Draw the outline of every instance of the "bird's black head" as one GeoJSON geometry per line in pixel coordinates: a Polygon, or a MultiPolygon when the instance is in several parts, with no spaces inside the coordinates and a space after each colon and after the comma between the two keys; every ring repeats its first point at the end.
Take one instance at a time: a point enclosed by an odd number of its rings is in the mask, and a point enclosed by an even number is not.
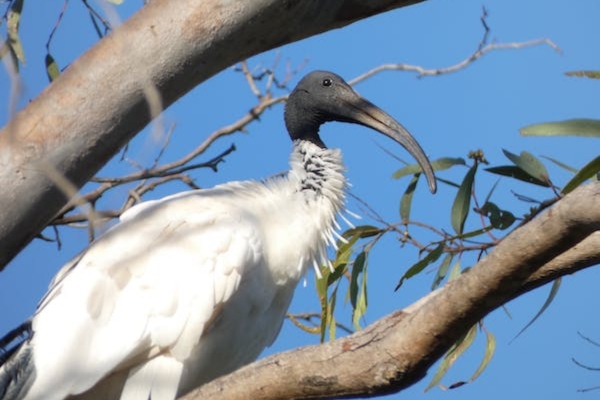
{"type": "Polygon", "coordinates": [[[326,71],[314,71],[304,77],[290,94],[286,104],[284,116],[287,129],[292,140],[308,140],[325,149],[325,145],[319,135],[319,129],[322,124],[331,121],[337,121],[355,123],[369,127],[393,139],[407,149],[420,165],[426,176],[431,191],[436,192],[436,182],[432,167],[420,146],[405,128],[385,112],[360,96],[337,74],[326,71]]]}

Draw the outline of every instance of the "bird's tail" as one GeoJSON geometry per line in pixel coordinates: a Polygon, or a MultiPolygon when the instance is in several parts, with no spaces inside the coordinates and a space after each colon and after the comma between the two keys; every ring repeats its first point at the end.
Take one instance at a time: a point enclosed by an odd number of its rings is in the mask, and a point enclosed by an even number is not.
{"type": "Polygon", "coordinates": [[[35,372],[31,358],[32,354],[29,339],[31,336],[31,321],[27,321],[6,334],[0,341],[0,400],[17,400],[23,398],[34,380],[35,372]]]}

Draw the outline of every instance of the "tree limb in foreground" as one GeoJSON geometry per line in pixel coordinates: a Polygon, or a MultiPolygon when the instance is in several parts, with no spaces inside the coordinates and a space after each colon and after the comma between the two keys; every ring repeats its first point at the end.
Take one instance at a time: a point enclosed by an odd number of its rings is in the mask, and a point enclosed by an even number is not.
{"type": "Polygon", "coordinates": [[[283,0],[244,1],[198,0],[179,0],[175,8],[170,0],[154,0],[71,64],[49,87],[17,114],[0,132],[0,184],[3,188],[0,205],[0,270],[45,227],[67,201],[65,193],[75,192],[156,115],[197,85],[229,66],[261,52],[342,26],[376,14],[423,1],[419,0],[372,0],[367,3],[353,0],[329,0],[325,6],[322,0],[289,1],[283,0]]]}
{"type": "Polygon", "coordinates": [[[498,307],[523,293],[559,277],[596,264],[600,259],[600,183],[593,183],[576,189],[539,217],[508,235],[490,254],[469,271],[406,308],[390,314],[361,331],[329,343],[301,348],[268,357],[209,383],[184,397],[185,400],[219,398],[231,400],[253,398],[268,399],[289,399],[373,396],[400,391],[422,379],[431,365],[443,355],[451,345],[477,321],[498,307]]]}

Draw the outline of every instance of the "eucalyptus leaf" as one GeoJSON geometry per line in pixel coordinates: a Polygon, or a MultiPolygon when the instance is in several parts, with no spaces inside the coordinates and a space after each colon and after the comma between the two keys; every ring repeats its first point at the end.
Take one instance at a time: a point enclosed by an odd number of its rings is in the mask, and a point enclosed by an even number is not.
{"type": "Polygon", "coordinates": [[[60,70],[57,64],[52,56],[48,53],[45,57],[45,63],[47,75],[50,82],[54,81],[60,74],[60,70]]]}
{"type": "Polygon", "coordinates": [[[464,352],[473,344],[477,331],[476,325],[473,325],[466,334],[455,343],[445,355],[432,379],[425,389],[425,392],[440,384],[441,380],[445,376],[449,369],[464,352]]]}
{"type": "Polygon", "coordinates": [[[600,137],[600,120],[594,119],[585,119],[572,119],[555,122],[550,122],[530,125],[520,129],[521,136],[567,136],[600,137]]]}
{"type": "Polygon", "coordinates": [[[433,282],[431,289],[433,290],[437,288],[445,278],[448,272],[451,263],[453,259],[454,255],[450,253],[448,253],[441,262],[433,282]]]}
{"type": "Polygon", "coordinates": [[[412,201],[415,189],[418,182],[418,176],[416,174],[410,182],[401,198],[400,205],[400,213],[401,221],[405,222],[409,220],[412,201]]]}
{"type": "Polygon", "coordinates": [[[546,310],[550,305],[554,299],[561,285],[562,280],[559,276],[553,283],[550,291],[546,300],[540,309],[532,319],[526,324],[524,328],[520,330],[518,334],[512,339],[514,340],[527,330],[546,310]]]}
{"type": "MultiPolygon", "coordinates": [[[[445,170],[457,165],[466,165],[466,161],[462,158],[444,157],[431,161],[431,165],[434,171],[440,171],[445,170]]],[[[412,175],[417,174],[422,172],[421,167],[417,164],[410,164],[396,171],[392,176],[394,179],[398,179],[408,175],[412,175]]]]}
{"type": "Polygon", "coordinates": [[[565,76],[584,77],[594,79],[600,79],[600,71],[586,70],[581,70],[579,71],[571,71],[565,72],[565,76]]]}
{"type": "Polygon", "coordinates": [[[440,243],[423,258],[411,266],[400,279],[399,282],[394,290],[397,291],[401,286],[405,280],[410,278],[414,276],[423,271],[427,266],[436,261],[443,254],[444,246],[444,242],[440,243]]]}
{"type": "Polygon", "coordinates": [[[573,178],[566,184],[562,190],[562,194],[566,194],[570,192],[587,180],[593,177],[600,172],[600,156],[598,156],[583,167],[579,170],[573,178]]]}
{"type": "Polygon", "coordinates": [[[451,223],[453,228],[458,235],[462,234],[464,228],[464,224],[468,215],[470,208],[472,185],[473,185],[475,173],[479,164],[475,163],[466,174],[454,200],[451,211],[451,223]]]}
{"type": "Polygon", "coordinates": [[[8,38],[7,43],[15,56],[23,65],[26,62],[23,47],[19,35],[19,29],[24,0],[15,0],[12,4],[6,15],[7,23],[7,34],[8,38]]]}
{"type": "Polygon", "coordinates": [[[550,183],[548,171],[541,161],[531,154],[531,153],[524,151],[519,155],[514,154],[506,150],[503,150],[504,154],[518,167],[531,176],[539,181],[546,182],[550,183]]]}
{"type": "Polygon", "coordinates": [[[502,166],[486,168],[485,171],[495,174],[509,177],[529,183],[545,187],[549,187],[550,186],[548,182],[542,181],[533,177],[518,167],[513,165],[509,165],[507,166],[502,166]]]}

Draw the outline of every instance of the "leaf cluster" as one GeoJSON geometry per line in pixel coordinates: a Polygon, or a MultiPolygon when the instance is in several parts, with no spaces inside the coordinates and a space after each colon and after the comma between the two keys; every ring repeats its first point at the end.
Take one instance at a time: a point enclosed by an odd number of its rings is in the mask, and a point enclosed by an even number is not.
{"type": "MultiPolygon", "coordinates": [[[[400,199],[399,221],[395,223],[383,223],[379,226],[366,225],[346,231],[343,235],[346,241],[341,243],[333,261],[334,271],[330,273],[325,267],[322,272],[327,278],[316,282],[322,308],[321,339],[324,340],[328,329],[330,339],[334,339],[336,322],[334,312],[341,281],[349,281],[346,296],[352,306],[352,320],[355,329],[361,329],[360,320],[365,315],[367,306],[367,258],[379,239],[386,234],[396,234],[400,243],[414,246],[419,250],[420,258],[405,269],[396,286],[396,290],[400,289],[407,280],[427,272],[434,272],[431,287],[432,291],[470,269],[464,265],[463,254],[473,253],[477,261],[513,230],[533,219],[544,209],[589,180],[598,180],[600,172],[600,157],[594,158],[578,169],[547,156],[539,157],[527,151],[518,153],[502,150],[507,162],[501,165],[490,166],[482,151],[470,151],[467,158],[445,157],[433,161],[432,165],[440,183],[457,191],[449,208],[449,230],[411,220],[416,189],[421,177],[421,169],[417,164],[407,165],[392,173],[394,179],[410,178],[400,199]],[[519,181],[533,188],[542,188],[545,198],[533,199],[522,194],[514,193],[518,200],[533,204],[526,213],[519,215],[514,203],[502,205],[494,196],[500,179],[519,181]],[[485,195],[480,197],[477,184],[479,180],[487,181],[495,175],[499,179],[485,195]],[[451,169],[465,171],[460,181],[456,182],[445,178],[445,171],[451,169]],[[554,170],[565,170],[572,176],[559,186],[553,176],[554,170]],[[412,232],[417,228],[422,228],[434,234],[434,238],[423,242],[412,232]]],[[[448,351],[427,389],[437,386],[442,386],[441,381],[455,361],[473,344],[478,331],[483,331],[486,344],[482,360],[472,376],[466,381],[456,382],[446,387],[453,388],[472,381],[478,377],[492,359],[496,342],[493,333],[486,329],[484,323],[480,321],[448,351]]],[[[545,136],[557,135],[582,136],[600,138],[600,121],[580,119],[533,125],[521,129],[522,135],[545,136]]],[[[553,283],[546,301],[538,312],[519,334],[529,327],[548,307],[557,294],[560,284],[560,278],[553,283]]]]}

